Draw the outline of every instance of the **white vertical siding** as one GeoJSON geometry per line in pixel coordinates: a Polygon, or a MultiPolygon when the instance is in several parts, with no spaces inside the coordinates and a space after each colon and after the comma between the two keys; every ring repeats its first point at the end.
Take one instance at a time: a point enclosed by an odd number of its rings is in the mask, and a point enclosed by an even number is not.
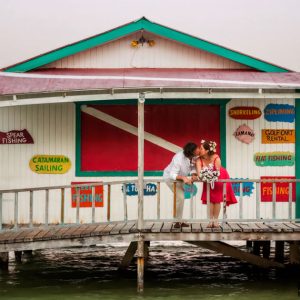
{"type": "MultiPolygon", "coordinates": [[[[253,160],[253,155],[258,152],[289,151],[295,153],[295,144],[261,144],[261,129],[295,129],[295,123],[281,122],[269,122],[264,119],[264,115],[257,119],[253,120],[238,120],[228,117],[228,111],[231,107],[240,106],[252,106],[259,107],[263,113],[265,106],[270,103],[294,105],[294,100],[250,100],[231,100],[227,106],[227,130],[226,134],[227,146],[227,168],[232,178],[254,178],[258,179],[262,176],[295,176],[295,166],[275,167],[268,166],[264,167],[258,167],[253,160]],[[239,141],[233,136],[233,132],[238,128],[238,126],[245,123],[255,131],[255,140],[250,144],[246,144],[239,141]]],[[[255,189],[251,197],[244,197],[243,206],[244,204],[244,214],[246,218],[255,218],[255,202],[256,192],[255,189]]],[[[261,202],[261,217],[266,218],[272,218],[272,203],[268,202],[261,202]]],[[[279,203],[276,204],[278,208],[277,211],[279,216],[287,218],[288,214],[288,203],[279,203]]],[[[238,217],[238,205],[229,208],[230,216],[234,217],[238,217]]]]}
{"type": "Polygon", "coordinates": [[[62,59],[42,67],[45,68],[182,68],[227,69],[249,69],[248,67],[238,63],[204,51],[193,48],[180,43],[176,42],[145,32],[144,34],[145,38],[155,40],[156,43],[154,47],[150,47],[146,44],[137,48],[131,47],[131,41],[139,39],[141,33],[135,33],[123,38],[82,52],[62,59]]]}

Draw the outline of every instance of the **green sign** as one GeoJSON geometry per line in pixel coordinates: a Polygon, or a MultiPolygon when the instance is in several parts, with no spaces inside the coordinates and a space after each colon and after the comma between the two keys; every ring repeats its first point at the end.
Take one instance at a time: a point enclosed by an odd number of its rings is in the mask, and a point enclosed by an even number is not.
{"type": "Polygon", "coordinates": [[[294,153],[290,152],[259,152],[254,154],[254,161],[256,165],[261,167],[268,166],[293,166],[295,163],[295,157],[294,153]]]}

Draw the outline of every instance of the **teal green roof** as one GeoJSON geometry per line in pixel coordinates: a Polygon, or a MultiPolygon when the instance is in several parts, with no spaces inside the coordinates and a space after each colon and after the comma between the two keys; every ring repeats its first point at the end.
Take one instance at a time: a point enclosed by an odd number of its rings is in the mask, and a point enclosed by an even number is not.
{"type": "Polygon", "coordinates": [[[167,27],[153,22],[144,17],[140,19],[100,34],[74,43],[60,48],[11,66],[4,69],[5,72],[26,72],[66,57],[95,47],[141,30],[147,31],[152,33],[184,44],[223,57],[250,67],[260,71],[269,72],[288,72],[289,70],[283,68],[263,61],[241,53],[204,40],[167,27]]]}

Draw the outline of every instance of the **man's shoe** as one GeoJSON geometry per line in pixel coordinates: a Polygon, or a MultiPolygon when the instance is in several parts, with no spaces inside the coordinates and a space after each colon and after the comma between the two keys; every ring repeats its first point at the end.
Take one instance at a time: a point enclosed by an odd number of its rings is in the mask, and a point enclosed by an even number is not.
{"type": "Polygon", "coordinates": [[[177,222],[174,224],[174,228],[181,228],[181,223],[177,222]]]}
{"type": "Polygon", "coordinates": [[[181,226],[182,227],[188,227],[190,226],[186,223],[182,223],[181,226]]]}

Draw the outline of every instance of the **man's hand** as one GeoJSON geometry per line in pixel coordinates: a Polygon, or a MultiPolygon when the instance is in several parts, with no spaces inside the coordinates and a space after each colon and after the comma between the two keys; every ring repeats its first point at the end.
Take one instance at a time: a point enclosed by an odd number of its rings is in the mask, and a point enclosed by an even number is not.
{"type": "Polygon", "coordinates": [[[192,179],[185,176],[182,178],[182,179],[185,184],[191,185],[192,183],[192,179]]]}
{"type": "Polygon", "coordinates": [[[192,177],[192,182],[200,181],[199,180],[199,176],[198,178],[197,174],[193,174],[191,175],[192,177]]]}

